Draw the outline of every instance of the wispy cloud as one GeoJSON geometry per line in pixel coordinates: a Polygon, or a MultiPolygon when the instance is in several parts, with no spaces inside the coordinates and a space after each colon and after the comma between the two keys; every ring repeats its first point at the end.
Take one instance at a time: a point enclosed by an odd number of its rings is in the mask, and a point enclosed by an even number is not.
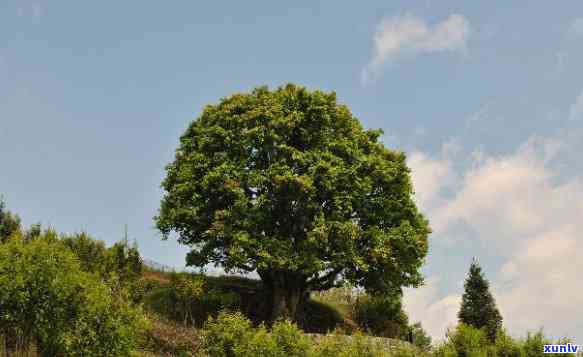
{"type": "Polygon", "coordinates": [[[387,18],[381,21],[374,36],[374,42],[373,57],[363,70],[361,80],[364,85],[379,77],[386,62],[405,52],[410,53],[427,53],[443,51],[461,51],[465,50],[468,37],[470,33],[470,23],[463,15],[455,14],[450,15],[446,20],[433,26],[428,25],[424,20],[411,14],[387,18]]]}
{"type": "MultiPolygon", "coordinates": [[[[583,326],[577,317],[583,315],[583,293],[576,283],[583,268],[583,261],[578,256],[583,249],[583,238],[580,231],[580,222],[583,215],[583,176],[560,181],[560,172],[552,168],[552,163],[558,161],[565,149],[564,144],[556,139],[531,138],[514,152],[506,155],[494,156],[483,153],[474,156],[474,164],[464,172],[456,172],[449,157],[434,158],[418,153],[410,156],[414,184],[420,195],[420,204],[428,216],[436,235],[444,236],[461,224],[471,227],[476,234],[474,238],[500,252],[498,256],[502,261],[497,274],[491,277],[494,294],[511,334],[521,334],[544,326],[547,333],[557,336],[565,334],[571,337],[583,337],[583,326]],[[443,187],[456,187],[454,196],[449,200],[441,194],[443,187]]],[[[439,294],[435,285],[439,282],[430,280],[426,290],[408,294],[410,314],[427,318],[426,324],[435,338],[442,338],[447,325],[456,322],[452,312],[460,308],[455,298],[462,291],[450,291],[439,294]],[[437,305],[445,308],[433,316],[437,305]]]]}
{"type": "Polygon", "coordinates": [[[405,289],[404,294],[404,307],[408,314],[411,322],[421,321],[423,327],[432,338],[436,341],[444,339],[446,329],[457,325],[457,314],[461,301],[461,295],[457,294],[450,294],[440,298],[438,289],[439,279],[436,275],[428,278],[426,283],[423,287],[415,289],[405,289]]]}

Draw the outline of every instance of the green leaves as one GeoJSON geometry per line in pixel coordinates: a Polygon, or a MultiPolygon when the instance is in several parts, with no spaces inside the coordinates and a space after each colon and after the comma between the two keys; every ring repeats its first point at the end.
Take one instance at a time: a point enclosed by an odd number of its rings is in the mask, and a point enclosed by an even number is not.
{"type": "Polygon", "coordinates": [[[129,305],[122,296],[115,295],[109,286],[105,284],[96,276],[82,271],[77,258],[61,241],[54,240],[50,232],[44,234],[29,242],[14,238],[0,246],[0,328],[0,334],[12,338],[20,336],[35,342],[42,355],[56,355],[79,356],[95,355],[104,356],[127,356],[135,347],[137,340],[137,334],[143,325],[140,310],[129,305]]]}
{"type": "Polygon", "coordinates": [[[464,293],[462,297],[462,302],[458,317],[460,322],[484,330],[491,341],[495,340],[498,331],[502,326],[502,317],[496,306],[495,300],[489,290],[489,284],[483,275],[482,270],[475,258],[471,264],[468,276],[464,284],[464,293]]]}
{"type": "Polygon", "coordinates": [[[421,283],[421,275],[417,272],[427,252],[428,223],[418,211],[412,199],[412,186],[404,154],[386,149],[378,140],[382,132],[378,130],[365,130],[346,106],[336,103],[336,94],[312,91],[291,84],[272,90],[262,86],[247,94],[237,94],[205,107],[199,118],[192,123],[181,138],[174,161],[167,167],[167,175],[162,184],[165,191],[156,223],[163,234],[178,233],[179,241],[192,247],[188,263],[201,266],[212,262],[228,269],[281,271],[315,281],[323,271],[338,271],[334,278],[342,276],[362,286],[383,290],[421,283]]]}

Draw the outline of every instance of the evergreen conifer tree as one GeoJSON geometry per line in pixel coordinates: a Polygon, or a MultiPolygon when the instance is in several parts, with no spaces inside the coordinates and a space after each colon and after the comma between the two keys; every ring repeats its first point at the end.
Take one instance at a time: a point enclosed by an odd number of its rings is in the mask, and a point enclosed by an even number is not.
{"type": "Polygon", "coordinates": [[[496,305],[494,298],[489,290],[489,283],[484,276],[481,268],[474,257],[464,285],[464,292],[462,299],[461,307],[458,316],[459,322],[484,330],[492,341],[495,340],[497,331],[502,327],[502,317],[496,305]]]}

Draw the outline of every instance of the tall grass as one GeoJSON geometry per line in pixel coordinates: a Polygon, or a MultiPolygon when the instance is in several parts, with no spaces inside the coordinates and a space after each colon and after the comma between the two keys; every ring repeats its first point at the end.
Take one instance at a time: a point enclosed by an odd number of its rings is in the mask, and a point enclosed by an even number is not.
{"type": "Polygon", "coordinates": [[[30,341],[28,341],[20,337],[17,337],[16,340],[10,342],[9,344],[4,335],[0,335],[0,357],[35,357],[39,356],[36,346],[30,341]]]}

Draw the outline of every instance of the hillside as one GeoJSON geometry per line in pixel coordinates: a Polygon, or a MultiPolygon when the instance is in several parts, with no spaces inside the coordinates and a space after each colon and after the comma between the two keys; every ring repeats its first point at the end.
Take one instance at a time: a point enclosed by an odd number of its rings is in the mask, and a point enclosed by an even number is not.
{"type": "MultiPolygon", "coordinates": [[[[143,352],[152,355],[157,352],[192,355],[200,348],[202,321],[195,318],[206,314],[211,315],[218,313],[219,305],[208,306],[212,304],[203,298],[193,304],[190,316],[192,323],[184,323],[180,311],[174,310],[168,308],[171,304],[173,285],[177,280],[176,275],[183,277],[184,273],[169,272],[168,269],[161,270],[159,265],[148,262],[148,266],[142,273],[141,284],[148,287],[144,295],[144,304],[149,313],[149,318],[152,322],[152,327],[148,334],[147,342],[143,348],[143,352]],[[218,311],[211,311],[214,307],[218,311]]],[[[330,303],[334,293],[328,295],[324,294],[309,300],[306,307],[308,318],[302,327],[306,334],[316,343],[326,338],[327,334],[334,331],[345,333],[353,333],[360,328],[352,319],[349,306],[338,300],[338,304],[330,303]]],[[[265,321],[266,312],[262,310],[264,306],[263,301],[262,285],[260,281],[236,276],[204,276],[207,291],[223,296],[236,297],[236,309],[242,312],[257,326],[265,321]]],[[[363,335],[358,337],[372,346],[376,346],[381,350],[389,351],[397,346],[406,346],[408,342],[387,338],[381,338],[363,335]]],[[[350,335],[339,334],[334,337],[343,343],[350,344],[350,335]]]]}

